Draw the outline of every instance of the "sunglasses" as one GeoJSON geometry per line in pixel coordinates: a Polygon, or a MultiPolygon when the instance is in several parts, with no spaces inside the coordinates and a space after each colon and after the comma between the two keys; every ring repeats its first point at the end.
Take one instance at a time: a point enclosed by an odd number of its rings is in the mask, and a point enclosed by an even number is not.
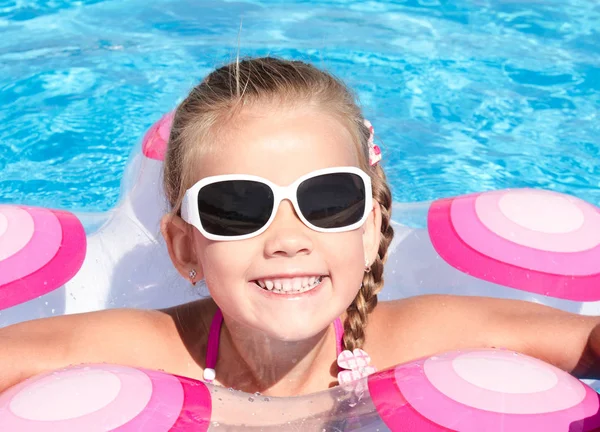
{"type": "Polygon", "coordinates": [[[315,171],[301,177],[289,186],[283,187],[257,176],[236,174],[213,176],[202,179],[186,191],[182,204],[181,215],[184,220],[195,227],[209,240],[226,241],[247,239],[264,233],[273,221],[281,202],[287,199],[292,203],[297,215],[306,226],[316,231],[330,233],[350,231],[360,227],[366,220],[372,208],[372,199],[371,178],[357,167],[334,167],[315,171]]]}

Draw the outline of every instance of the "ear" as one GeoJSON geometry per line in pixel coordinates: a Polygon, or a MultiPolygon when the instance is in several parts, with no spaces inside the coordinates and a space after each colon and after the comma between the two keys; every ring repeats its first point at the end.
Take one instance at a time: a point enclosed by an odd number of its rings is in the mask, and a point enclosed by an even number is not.
{"type": "Polygon", "coordinates": [[[166,243],[171,260],[178,271],[185,279],[190,280],[189,274],[190,270],[194,269],[197,275],[194,282],[203,278],[203,271],[197,257],[194,246],[193,235],[193,228],[180,217],[172,214],[166,214],[161,221],[161,231],[166,243]]]}
{"type": "Polygon", "coordinates": [[[373,200],[373,208],[363,227],[363,242],[365,262],[373,263],[377,257],[381,236],[381,228],[382,220],[380,204],[375,200],[373,200]]]}

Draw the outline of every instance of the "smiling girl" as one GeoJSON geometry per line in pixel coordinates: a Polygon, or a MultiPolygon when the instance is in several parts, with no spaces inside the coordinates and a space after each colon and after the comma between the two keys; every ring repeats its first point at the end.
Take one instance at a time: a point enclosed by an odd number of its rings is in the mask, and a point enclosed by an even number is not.
{"type": "Polygon", "coordinates": [[[211,297],[161,311],[122,309],[59,317],[21,323],[0,330],[0,391],[34,374],[76,363],[107,362],[162,370],[250,392],[286,396],[316,392],[338,384],[337,357],[344,350],[362,349],[371,358],[369,372],[449,350],[500,346],[535,356],[583,378],[596,376],[598,318],[580,316],[528,302],[475,297],[424,296],[377,304],[377,295],[383,288],[383,267],[393,234],[390,224],[392,200],[369,123],[365,121],[349,90],[331,75],[303,62],[258,57],[224,66],[209,74],[177,108],[169,141],[164,174],[165,191],[172,208],[162,221],[162,230],[174,267],[193,284],[204,279],[211,297]]]}

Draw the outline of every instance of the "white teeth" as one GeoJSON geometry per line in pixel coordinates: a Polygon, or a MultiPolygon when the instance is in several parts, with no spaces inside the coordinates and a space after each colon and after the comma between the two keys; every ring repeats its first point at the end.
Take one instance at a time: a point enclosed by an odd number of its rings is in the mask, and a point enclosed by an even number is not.
{"type": "Polygon", "coordinates": [[[292,287],[294,291],[298,291],[304,286],[302,278],[294,278],[292,283],[292,287]]]}
{"type": "Polygon", "coordinates": [[[256,282],[261,288],[278,293],[301,293],[312,289],[322,282],[322,277],[312,277],[303,277],[279,279],[268,280],[266,279],[257,280],[256,282]]]}

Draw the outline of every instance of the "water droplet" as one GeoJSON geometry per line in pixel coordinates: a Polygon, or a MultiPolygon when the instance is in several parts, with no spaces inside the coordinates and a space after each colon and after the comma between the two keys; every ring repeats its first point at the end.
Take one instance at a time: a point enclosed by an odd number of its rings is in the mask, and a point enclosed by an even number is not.
{"type": "Polygon", "coordinates": [[[56,313],[55,312],[55,308],[52,308],[51,311],[52,314],[56,313]]]}
{"type": "Polygon", "coordinates": [[[219,427],[220,425],[217,421],[213,421],[212,424],[213,427],[219,427]]]}
{"type": "Polygon", "coordinates": [[[254,394],[255,396],[259,396],[262,394],[259,392],[255,392],[254,394]]]}
{"type": "Polygon", "coordinates": [[[234,391],[234,390],[231,386],[230,388],[229,386],[228,391],[233,393],[234,391]]]}
{"type": "Polygon", "coordinates": [[[248,399],[249,402],[254,402],[254,399],[251,395],[248,399]]]}
{"type": "Polygon", "coordinates": [[[269,402],[270,400],[270,398],[268,397],[264,397],[263,400],[265,402],[269,402]]]}

